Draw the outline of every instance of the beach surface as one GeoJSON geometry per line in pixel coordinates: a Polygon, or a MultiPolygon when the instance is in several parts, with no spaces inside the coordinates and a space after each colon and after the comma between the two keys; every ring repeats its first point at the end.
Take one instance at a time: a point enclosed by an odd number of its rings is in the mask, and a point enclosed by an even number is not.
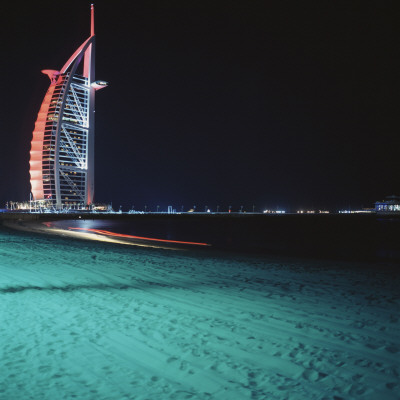
{"type": "Polygon", "coordinates": [[[45,226],[32,225],[31,232],[23,232],[0,226],[0,399],[168,399],[400,399],[400,277],[395,265],[246,255],[208,250],[128,246],[93,235],[91,242],[79,232],[57,232],[45,226]]]}

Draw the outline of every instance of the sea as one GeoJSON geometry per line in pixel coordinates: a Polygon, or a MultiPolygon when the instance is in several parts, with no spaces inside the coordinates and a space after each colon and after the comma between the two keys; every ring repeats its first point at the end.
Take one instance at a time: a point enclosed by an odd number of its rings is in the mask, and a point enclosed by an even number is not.
{"type": "Polygon", "coordinates": [[[101,230],[113,233],[169,241],[205,243],[210,245],[208,249],[235,252],[300,256],[312,258],[375,261],[384,260],[400,262],[400,217],[368,215],[242,215],[148,215],[133,216],[120,215],[104,219],[79,218],[70,220],[51,221],[52,226],[62,229],[101,230]]]}

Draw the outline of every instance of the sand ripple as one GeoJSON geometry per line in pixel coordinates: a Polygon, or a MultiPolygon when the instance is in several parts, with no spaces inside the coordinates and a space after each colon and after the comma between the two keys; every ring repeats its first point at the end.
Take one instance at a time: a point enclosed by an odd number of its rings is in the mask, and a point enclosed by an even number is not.
{"type": "Polygon", "coordinates": [[[400,391],[400,312],[399,275],[383,266],[250,257],[136,248],[64,239],[0,230],[0,399],[108,399],[398,399],[400,391]]]}

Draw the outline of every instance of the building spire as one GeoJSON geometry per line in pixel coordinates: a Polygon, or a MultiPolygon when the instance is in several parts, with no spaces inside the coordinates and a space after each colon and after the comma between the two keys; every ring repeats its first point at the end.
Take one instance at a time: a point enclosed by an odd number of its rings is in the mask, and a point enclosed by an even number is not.
{"type": "Polygon", "coordinates": [[[95,35],[94,30],[94,4],[91,4],[91,36],[94,36],[95,35]]]}

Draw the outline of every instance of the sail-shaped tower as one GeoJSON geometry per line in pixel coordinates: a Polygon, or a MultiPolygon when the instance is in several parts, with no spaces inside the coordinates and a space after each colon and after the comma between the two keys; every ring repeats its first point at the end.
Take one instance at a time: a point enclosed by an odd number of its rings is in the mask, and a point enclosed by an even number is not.
{"type": "Polygon", "coordinates": [[[95,44],[94,21],[94,8],[91,4],[91,35],[75,52],[60,70],[42,70],[50,79],[50,84],[40,108],[33,133],[30,155],[30,176],[32,201],[48,208],[84,208],[92,204],[94,193],[94,120],[95,91],[108,85],[104,81],[95,81],[95,44]]]}

